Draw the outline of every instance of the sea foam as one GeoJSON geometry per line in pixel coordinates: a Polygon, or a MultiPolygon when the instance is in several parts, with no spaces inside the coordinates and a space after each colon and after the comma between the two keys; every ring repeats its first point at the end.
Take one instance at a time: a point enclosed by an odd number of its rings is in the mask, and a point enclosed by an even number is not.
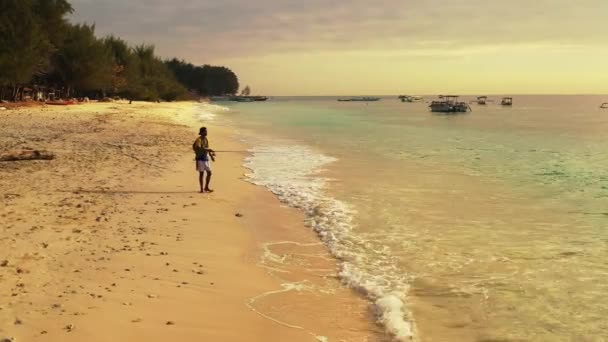
{"type": "Polygon", "coordinates": [[[377,321],[398,341],[411,341],[414,337],[414,324],[406,307],[407,279],[397,272],[396,265],[387,248],[357,236],[353,231],[353,217],[356,213],[350,205],[326,194],[326,187],[329,180],[321,175],[324,166],[338,160],[319,153],[306,146],[279,144],[267,144],[251,149],[252,155],[246,159],[245,166],[251,171],[247,176],[251,183],[268,188],[273,193],[284,203],[304,211],[307,225],[314,230],[336,258],[340,261],[340,276],[344,283],[352,288],[365,294],[374,304],[377,321]]]}
{"type": "Polygon", "coordinates": [[[200,103],[196,111],[196,117],[204,122],[214,121],[216,117],[217,113],[225,112],[230,110],[229,108],[221,106],[208,103],[200,103]]]}

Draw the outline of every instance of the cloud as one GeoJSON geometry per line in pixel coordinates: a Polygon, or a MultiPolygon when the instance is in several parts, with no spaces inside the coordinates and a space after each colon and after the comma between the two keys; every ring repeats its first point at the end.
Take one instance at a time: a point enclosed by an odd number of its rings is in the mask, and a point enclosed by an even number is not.
{"type": "Polygon", "coordinates": [[[175,0],[171,2],[156,0],[139,1],[107,0],[102,1],[72,0],[75,10],[74,21],[97,22],[98,32],[105,34],[114,33],[135,43],[143,41],[156,44],[161,54],[168,56],[174,55],[198,62],[215,59],[283,53],[332,50],[405,49],[428,51],[515,44],[564,45],[591,45],[608,43],[608,27],[603,16],[608,12],[608,2],[601,0],[581,0],[574,3],[569,0],[515,0],[509,1],[455,0],[386,0],[377,3],[360,0],[303,0],[297,1],[257,0],[175,0]]]}

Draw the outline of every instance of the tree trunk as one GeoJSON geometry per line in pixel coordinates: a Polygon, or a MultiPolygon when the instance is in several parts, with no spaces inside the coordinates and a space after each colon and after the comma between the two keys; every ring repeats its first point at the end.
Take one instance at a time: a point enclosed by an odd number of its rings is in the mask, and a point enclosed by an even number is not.
{"type": "Polygon", "coordinates": [[[17,102],[18,101],[19,91],[20,87],[16,85],[13,86],[13,91],[12,98],[13,102],[17,102]]]}

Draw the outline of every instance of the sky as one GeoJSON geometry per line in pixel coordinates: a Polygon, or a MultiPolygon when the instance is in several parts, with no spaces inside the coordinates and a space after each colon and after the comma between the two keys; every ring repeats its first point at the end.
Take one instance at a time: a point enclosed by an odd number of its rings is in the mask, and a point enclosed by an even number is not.
{"type": "Polygon", "coordinates": [[[338,0],[138,0],[70,0],[75,10],[71,21],[95,23],[98,35],[115,34],[134,44],[145,42],[154,44],[160,57],[184,59],[196,65],[209,64],[226,66],[236,72],[242,85],[251,85],[252,93],[275,96],[284,95],[373,95],[454,93],[459,94],[608,94],[608,0],[338,0]]]}

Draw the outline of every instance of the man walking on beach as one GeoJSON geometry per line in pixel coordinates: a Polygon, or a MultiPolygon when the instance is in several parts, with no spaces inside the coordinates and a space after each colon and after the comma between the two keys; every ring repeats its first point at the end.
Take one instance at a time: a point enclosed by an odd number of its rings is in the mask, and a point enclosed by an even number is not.
{"type": "Polygon", "coordinates": [[[209,187],[212,174],[210,160],[215,161],[215,152],[209,148],[209,142],[207,138],[207,127],[202,127],[199,132],[199,136],[193,144],[193,149],[196,156],[196,168],[199,173],[199,177],[200,191],[202,193],[206,192],[210,193],[214,191],[209,187]],[[204,176],[205,172],[207,173],[206,178],[206,184],[204,181],[204,176]]]}

